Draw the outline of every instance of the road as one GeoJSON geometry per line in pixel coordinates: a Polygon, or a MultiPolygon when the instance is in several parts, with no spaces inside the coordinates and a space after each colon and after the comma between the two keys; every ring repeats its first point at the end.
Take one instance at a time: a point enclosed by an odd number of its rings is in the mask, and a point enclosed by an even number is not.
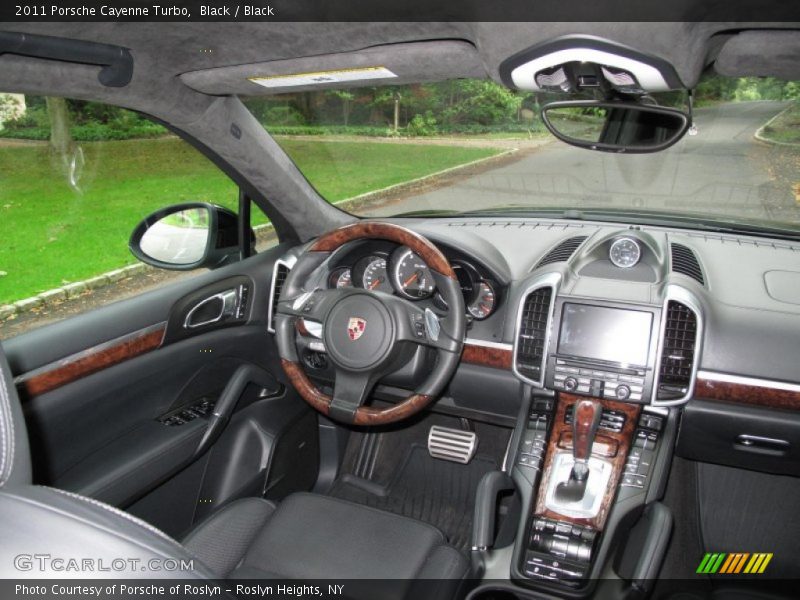
{"type": "MultiPolygon", "coordinates": [[[[779,102],[740,102],[699,109],[694,113],[699,134],[686,137],[668,150],[654,154],[624,155],[595,152],[577,148],[555,141],[526,154],[518,161],[464,179],[450,185],[372,209],[369,214],[379,216],[434,208],[464,211],[511,204],[544,207],[585,208],[610,207],[683,212],[692,211],[718,215],[800,222],[800,212],[789,185],[779,183],[771,172],[776,153],[798,151],[768,146],[753,139],[757,129],[787,105],[779,102]]],[[[794,174],[794,181],[800,180],[800,174],[794,174]]]]}

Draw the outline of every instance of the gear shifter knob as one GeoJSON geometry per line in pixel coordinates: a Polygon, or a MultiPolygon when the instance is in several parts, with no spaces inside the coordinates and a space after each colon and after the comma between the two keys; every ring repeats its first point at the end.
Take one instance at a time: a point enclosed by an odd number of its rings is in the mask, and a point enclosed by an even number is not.
{"type": "Polygon", "coordinates": [[[574,463],[567,481],[559,483],[555,490],[555,498],[560,502],[578,502],[584,497],[589,475],[589,461],[593,444],[602,415],[602,405],[598,402],[590,400],[582,400],[574,404],[572,425],[573,433],[572,444],[574,463]]]}
{"type": "Polygon", "coordinates": [[[601,418],[602,410],[602,406],[598,402],[591,400],[581,400],[574,405],[573,420],[572,426],[573,430],[573,455],[576,461],[585,463],[589,459],[594,441],[601,418]]]}

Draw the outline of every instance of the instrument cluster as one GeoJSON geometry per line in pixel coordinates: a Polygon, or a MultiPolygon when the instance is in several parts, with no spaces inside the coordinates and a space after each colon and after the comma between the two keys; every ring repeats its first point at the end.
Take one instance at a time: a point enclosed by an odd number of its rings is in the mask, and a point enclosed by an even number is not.
{"type": "MultiPolygon", "coordinates": [[[[417,254],[407,247],[401,246],[392,251],[374,250],[356,259],[349,264],[341,264],[331,270],[328,279],[328,288],[339,288],[354,287],[398,295],[413,301],[417,301],[430,299],[434,306],[441,310],[447,310],[447,304],[436,289],[434,277],[429,267],[417,254]]],[[[473,318],[479,320],[485,319],[493,313],[498,303],[496,284],[491,278],[484,277],[475,266],[465,260],[453,259],[449,261],[457,276],[464,298],[467,313],[473,318]]]]}

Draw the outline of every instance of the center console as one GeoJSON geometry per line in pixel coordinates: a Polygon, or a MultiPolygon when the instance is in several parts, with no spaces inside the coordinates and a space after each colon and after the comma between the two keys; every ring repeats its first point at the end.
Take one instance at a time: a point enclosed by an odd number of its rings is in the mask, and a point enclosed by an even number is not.
{"type": "MultiPolygon", "coordinates": [[[[608,400],[590,400],[570,394],[560,393],[554,410],[548,419],[552,421],[545,455],[541,462],[541,470],[533,476],[538,484],[525,529],[518,573],[526,578],[579,589],[592,574],[592,566],[599,552],[601,538],[606,530],[613,504],[646,492],[667,416],[643,411],[640,406],[608,400]],[[594,403],[600,418],[587,462],[588,472],[585,485],[576,485],[577,492],[572,495],[562,493],[574,483],[572,470],[575,464],[575,409],[586,403],[594,403]]],[[[517,460],[517,469],[530,469],[527,454],[519,453],[517,460]]]]}
{"type": "Polygon", "coordinates": [[[678,410],[669,408],[676,398],[682,403],[690,392],[699,334],[699,312],[690,300],[681,304],[667,285],[661,291],[662,297],[651,303],[611,301],[559,294],[559,280],[549,277],[527,289],[522,296],[516,334],[514,372],[531,385],[513,454],[512,480],[522,496],[523,516],[519,523],[510,571],[515,584],[563,597],[581,597],[590,593],[612,561],[629,572],[615,574],[621,579],[634,578],[651,568],[641,556],[652,556],[652,549],[639,546],[667,540],[671,523],[667,509],[656,501],[663,493],[677,429],[678,410]],[[673,321],[673,314],[688,315],[694,320],[673,321]],[[649,511],[658,513],[658,518],[640,518],[649,511]],[[650,527],[652,531],[631,533],[631,529],[650,527]]]}

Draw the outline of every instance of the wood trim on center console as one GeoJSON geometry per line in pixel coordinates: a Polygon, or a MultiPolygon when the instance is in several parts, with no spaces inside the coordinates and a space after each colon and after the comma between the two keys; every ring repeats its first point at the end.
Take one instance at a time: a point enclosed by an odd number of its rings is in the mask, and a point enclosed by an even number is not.
{"type": "Polygon", "coordinates": [[[553,425],[550,433],[540,486],[534,511],[534,515],[584,526],[589,526],[599,531],[603,528],[618,488],[619,482],[630,447],[641,409],[639,405],[596,398],[591,399],[601,404],[603,408],[620,412],[625,415],[625,423],[620,433],[603,430],[599,433],[606,442],[609,438],[617,444],[616,454],[608,459],[613,466],[607,490],[598,514],[592,519],[568,517],[545,508],[546,492],[552,472],[553,461],[560,439],[567,434],[571,437],[571,425],[565,422],[565,415],[569,406],[588,398],[564,393],[559,393],[553,425]]]}

